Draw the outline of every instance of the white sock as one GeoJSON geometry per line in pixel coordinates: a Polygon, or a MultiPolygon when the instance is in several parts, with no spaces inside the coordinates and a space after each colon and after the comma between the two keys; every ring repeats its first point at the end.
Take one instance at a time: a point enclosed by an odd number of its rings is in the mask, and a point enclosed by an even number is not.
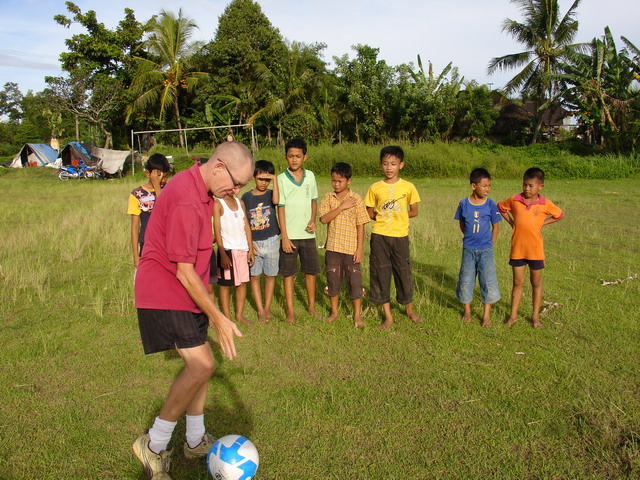
{"type": "Polygon", "coordinates": [[[160,417],[156,417],[153,427],[148,432],[150,437],[149,448],[155,453],[159,454],[164,450],[166,450],[177,422],[172,422],[160,419],[160,417]]]}
{"type": "Polygon", "coordinates": [[[202,440],[205,433],[204,414],[191,416],[187,414],[186,417],[186,439],[188,444],[190,448],[195,448],[202,440]]]}

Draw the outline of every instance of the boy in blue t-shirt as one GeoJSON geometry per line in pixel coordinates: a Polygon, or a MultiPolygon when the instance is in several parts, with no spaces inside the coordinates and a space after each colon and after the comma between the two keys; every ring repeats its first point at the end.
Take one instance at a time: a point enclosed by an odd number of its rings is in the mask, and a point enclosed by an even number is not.
{"type": "Polygon", "coordinates": [[[241,200],[251,227],[253,248],[255,259],[250,271],[250,283],[260,322],[266,322],[273,317],[271,310],[271,304],[275,288],[275,279],[278,274],[279,262],[279,235],[280,231],[276,214],[276,206],[279,202],[279,194],[274,165],[270,162],[265,160],[260,160],[255,162],[254,174],[255,188],[245,193],[241,200]],[[265,277],[265,285],[264,304],[261,289],[260,278],[263,273],[265,277]],[[273,190],[267,188],[273,180],[273,190]]]}
{"type": "Polygon", "coordinates": [[[491,187],[491,177],[487,169],[479,168],[471,171],[470,178],[472,194],[460,201],[454,217],[460,224],[460,228],[463,233],[463,252],[456,293],[456,297],[464,304],[463,322],[471,322],[471,304],[476,275],[478,276],[482,298],[484,306],[482,320],[482,327],[491,327],[490,314],[491,305],[501,299],[497,281],[493,248],[498,236],[499,227],[498,222],[502,220],[497,204],[488,197],[491,187]]]}

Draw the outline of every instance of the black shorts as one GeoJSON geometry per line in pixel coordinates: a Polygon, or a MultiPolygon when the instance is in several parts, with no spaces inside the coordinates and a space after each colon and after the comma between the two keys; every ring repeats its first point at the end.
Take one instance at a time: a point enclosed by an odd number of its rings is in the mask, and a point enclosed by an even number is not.
{"type": "Polygon", "coordinates": [[[141,338],[145,354],[149,354],[177,348],[190,348],[200,346],[207,342],[208,317],[203,313],[195,313],[187,311],[173,310],[138,309],[138,319],[141,338]]]}
{"type": "Polygon", "coordinates": [[[370,301],[377,304],[390,303],[391,282],[392,276],[396,289],[396,299],[399,304],[406,305],[413,301],[414,286],[413,288],[411,263],[409,253],[409,237],[391,237],[372,233],[370,240],[370,301]]]}
{"type": "Polygon", "coordinates": [[[298,254],[300,257],[301,270],[306,274],[317,275],[320,271],[315,237],[308,239],[303,239],[291,240],[292,244],[296,247],[292,253],[287,253],[282,250],[282,246],[280,247],[279,268],[279,276],[294,276],[298,271],[297,258],[298,254]]]}
{"type": "Polygon", "coordinates": [[[213,250],[212,253],[210,261],[210,265],[209,284],[216,284],[218,280],[218,272],[216,254],[215,250],[213,250]]]}
{"type": "Polygon", "coordinates": [[[529,266],[530,270],[540,270],[545,268],[545,264],[544,260],[539,260],[517,259],[510,259],[508,264],[514,267],[523,267],[527,265],[529,266]]]}

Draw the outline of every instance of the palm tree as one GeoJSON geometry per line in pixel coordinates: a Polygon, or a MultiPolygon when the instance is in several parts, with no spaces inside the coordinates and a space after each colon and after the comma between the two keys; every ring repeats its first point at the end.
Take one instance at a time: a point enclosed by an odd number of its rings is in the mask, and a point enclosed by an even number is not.
{"type": "MultiPolygon", "coordinates": [[[[159,118],[163,118],[166,110],[172,107],[178,129],[182,129],[180,117],[179,100],[181,92],[192,92],[199,81],[207,77],[207,73],[191,71],[191,59],[193,55],[201,46],[199,42],[188,43],[197,24],[184,16],[181,8],[177,17],[173,13],[162,10],[160,14],[151,20],[151,34],[147,42],[147,48],[150,58],[146,59],[138,58],[139,64],[130,89],[135,99],[126,108],[127,122],[133,113],[159,106],[159,118]]],[[[184,140],[180,134],[180,144],[184,147],[184,140]]]]}
{"type": "Polygon", "coordinates": [[[503,23],[503,31],[508,33],[526,47],[525,51],[493,58],[488,65],[488,73],[492,74],[499,70],[522,68],[520,72],[507,83],[504,91],[509,94],[519,90],[533,98],[536,106],[536,127],[533,140],[534,144],[538,140],[542,124],[542,114],[539,110],[546,100],[552,97],[557,90],[557,81],[552,80],[552,75],[558,73],[558,63],[564,59],[568,51],[575,49],[579,45],[571,44],[578,30],[578,22],[575,18],[576,10],[581,0],[575,0],[565,15],[560,17],[558,0],[510,0],[519,7],[524,16],[523,23],[506,18],[503,23]]]}

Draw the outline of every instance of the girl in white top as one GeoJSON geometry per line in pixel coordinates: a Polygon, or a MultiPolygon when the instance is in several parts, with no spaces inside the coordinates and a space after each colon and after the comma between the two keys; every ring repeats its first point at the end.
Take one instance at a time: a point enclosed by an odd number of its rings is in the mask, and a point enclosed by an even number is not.
{"type": "Polygon", "coordinates": [[[218,246],[218,278],[220,307],[224,315],[230,318],[230,292],[231,286],[235,286],[235,320],[244,324],[250,323],[244,316],[244,305],[246,297],[246,283],[250,280],[249,268],[254,262],[254,252],[248,248],[252,243],[250,225],[244,213],[244,209],[240,201],[234,195],[228,195],[220,199],[216,199],[213,211],[215,239],[218,246]]]}

